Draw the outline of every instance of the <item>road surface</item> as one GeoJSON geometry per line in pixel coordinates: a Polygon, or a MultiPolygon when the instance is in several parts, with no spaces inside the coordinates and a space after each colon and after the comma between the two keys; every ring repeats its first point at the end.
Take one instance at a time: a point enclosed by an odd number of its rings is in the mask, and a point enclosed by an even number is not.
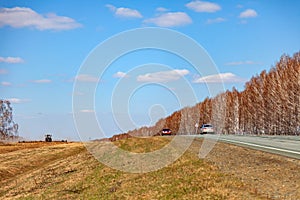
{"type": "Polygon", "coordinates": [[[241,146],[258,150],[264,151],[281,155],[293,158],[300,159],[300,136],[263,136],[229,135],[218,135],[208,134],[206,135],[198,135],[195,137],[201,137],[220,141],[241,146]]]}

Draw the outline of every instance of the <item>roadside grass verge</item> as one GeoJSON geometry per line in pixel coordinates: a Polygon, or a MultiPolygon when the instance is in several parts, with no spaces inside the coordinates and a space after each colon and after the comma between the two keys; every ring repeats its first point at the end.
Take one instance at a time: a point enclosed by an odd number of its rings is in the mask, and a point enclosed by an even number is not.
{"type": "MultiPolygon", "coordinates": [[[[70,188],[71,192],[79,190],[78,194],[73,194],[75,198],[84,199],[253,199],[254,196],[245,190],[245,184],[239,180],[231,176],[219,172],[217,168],[209,164],[198,158],[197,154],[195,154],[195,150],[200,148],[201,141],[197,140],[192,145],[189,150],[180,158],[172,164],[160,170],[152,172],[140,174],[133,174],[115,170],[100,164],[96,167],[90,175],[86,177],[78,183],[70,188]]],[[[159,149],[170,141],[170,137],[154,137],[152,138],[131,138],[124,140],[116,141],[115,144],[121,148],[135,152],[147,152],[159,149]]],[[[260,199],[259,194],[255,199],[260,199]]]]}
{"type": "MultiPolygon", "coordinates": [[[[250,185],[229,173],[221,172],[217,166],[198,157],[199,149],[203,140],[196,139],[185,153],[180,158],[170,165],[156,171],[145,173],[128,173],[110,168],[96,160],[89,152],[84,149],[83,145],[71,146],[65,146],[41,147],[41,154],[29,149],[27,153],[23,150],[20,150],[29,157],[33,156],[31,162],[35,163],[39,163],[39,159],[43,158],[45,152],[56,151],[57,155],[57,159],[51,158],[48,163],[43,161],[41,166],[35,165],[33,169],[23,174],[17,173],[18,175],[8,181],[5,189],[0,194],[0,198],[7,199],[198,199],[268,199],[267,197],[250,189],[250,185]]],[[[172,137],[150,137],[148,138],[131,138],[114,142],[116,146],[129,151],[138,153],[155,151],[169,143],[172,137]]],[[[11,153],[12,158],[18,163],[22,163],[22,156],[17,152],[11,153]]]]}

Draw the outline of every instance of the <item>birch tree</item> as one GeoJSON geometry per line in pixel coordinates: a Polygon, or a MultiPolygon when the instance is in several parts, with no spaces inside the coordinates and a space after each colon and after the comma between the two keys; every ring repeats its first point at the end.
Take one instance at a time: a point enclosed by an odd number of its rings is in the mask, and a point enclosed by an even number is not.
{"type": "Polygon", "coordinates": [[[11,103],[7,100],[0,100],[0,139],[6,139],[14,137],[16,137],[18,132],[18,124],[17,124],[13,121],[13,117],[11,103]]]}

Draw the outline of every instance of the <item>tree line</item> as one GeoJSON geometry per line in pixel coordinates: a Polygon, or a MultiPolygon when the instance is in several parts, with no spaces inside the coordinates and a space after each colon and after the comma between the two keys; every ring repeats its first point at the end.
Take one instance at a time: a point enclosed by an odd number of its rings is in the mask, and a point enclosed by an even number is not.
{"type": "Polygon", "coordinates": [[[170,128],[174,134],[194,134],[197,130],[195,124],[200,124],[210,123],[214,125],[215,132],[222,134],[249,134],[286,135],[291,135],[300,134],[300,51],[291,57],[287,55],[283,55],[277,63],[268,72],[264,69],[260,74],[253,77],[244,85],[244,90],[240,92],[234,88],[218,95],[212,98],[208,98],[192,107],[187,107],[175,112],[169,116],[159,120],[153,127],[143,127],[127,132],[133,136],[145,136],[158,135],[163,128],[170,128]]]}

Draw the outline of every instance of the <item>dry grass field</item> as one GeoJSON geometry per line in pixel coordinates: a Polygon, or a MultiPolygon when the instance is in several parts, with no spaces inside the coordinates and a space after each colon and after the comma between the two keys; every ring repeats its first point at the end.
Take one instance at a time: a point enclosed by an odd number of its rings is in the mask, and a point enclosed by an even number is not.
{"type": "MultiPolygon", "coordinates": [[[[114,170],[100,163],[87,151],[82,143],[26,143],[0,144],[0,199],[300,199],[300,161],[231,145],[218,143],[206,159],[199,159],[197,155],[202,141],[196,139],[187,152],[179,159],[171,165],[157,171],[141,174],[132,174],[114,170]]],[[[155,137],[146,139],[132,138],[115,142],[118,147],[134,152],[146,152],[153,151],[168,143],[170,138],[155,137]]]]}

